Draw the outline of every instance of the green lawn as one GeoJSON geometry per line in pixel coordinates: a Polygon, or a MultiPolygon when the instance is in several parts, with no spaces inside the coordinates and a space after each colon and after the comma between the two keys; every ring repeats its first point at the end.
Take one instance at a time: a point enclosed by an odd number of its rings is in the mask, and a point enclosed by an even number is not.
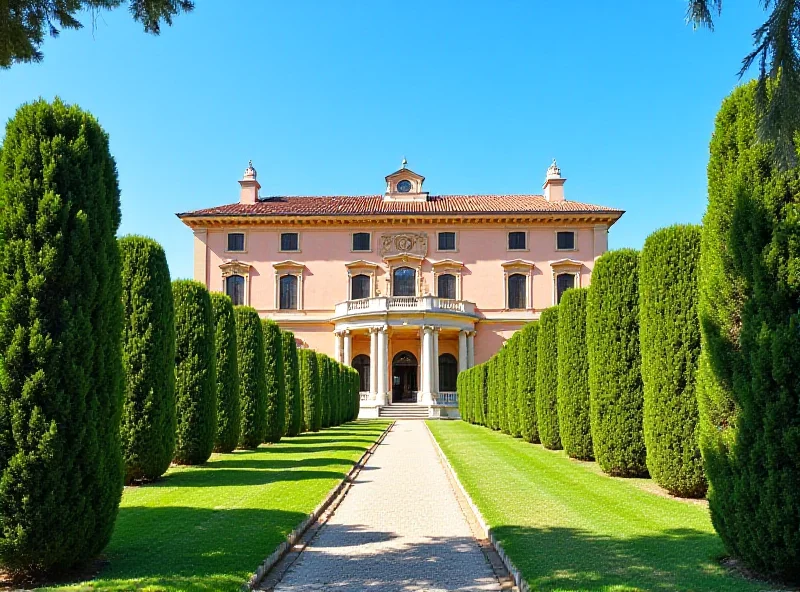
{"type": "Polygon", "coordinates": [[[82,590],[192,590],[237,591],[257,567],[295,527],[316,507],[388,425],[386,421],[362,421],[282,440],[279,444],[261,447],[257,450],[214,455],[208,463],[200,467],[172,468],[160,482],[125,490],[113,538],[104,554],[108,563],[95,580],[59,589],[82,590]]]}
{"type": "Polygon", "coordinates": [[[428,424],[464,485],[511,559],[534,590],[560,591],[564,590],[619,591],[646,590],[671,591],[764,591],[770,586],[751,582],[724,569],[718,562],[724,549],[711,524],[707,508],[701,504],[666,498],[646,490],[651,486],[648,480],[626,480],[607,477],[592,465],[570,461],[563,452],[554,452],[490,430],[458,421],[437,421],[428,424]]]}

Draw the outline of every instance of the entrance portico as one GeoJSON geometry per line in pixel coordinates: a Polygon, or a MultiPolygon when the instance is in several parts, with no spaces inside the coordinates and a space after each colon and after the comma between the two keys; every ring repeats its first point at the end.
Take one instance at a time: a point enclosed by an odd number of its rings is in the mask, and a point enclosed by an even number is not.
{"type": "Polygon", "coordinates": [[[451,373],[449,363],[459,371],[469,368],[474,360],[474,325],[477,318],[473,303],[430,296],[405,296],[368,298],[338,304],[335,322],[336,352],[340,354],[340,361],[351,365],[357,356],[360,363],[356,366],[362,373],[367,369],[363,357],[369,357],[368,380],[362,374],[362,385],[369,384],[369,391],[361,393],[361,417],[374,417],[380,415],[380,408],[402,401],[428,407],[430,416],[447,416],[456,412],[455,371],[451,373]],[[440,364],[449,370],[446,377],[440,376],[440,364]]]}

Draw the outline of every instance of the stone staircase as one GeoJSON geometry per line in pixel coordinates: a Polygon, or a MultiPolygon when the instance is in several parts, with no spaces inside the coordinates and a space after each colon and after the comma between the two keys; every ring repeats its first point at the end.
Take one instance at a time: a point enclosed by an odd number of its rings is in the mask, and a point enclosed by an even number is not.
{"type": "Polygon", "coordinates": [[[429,406],[421,405],[414,403],[396,403],[388,406],[381,406],[379,409],[379,417],[383,418],[398,419],[427,419],[429,416],[429,406]]]}

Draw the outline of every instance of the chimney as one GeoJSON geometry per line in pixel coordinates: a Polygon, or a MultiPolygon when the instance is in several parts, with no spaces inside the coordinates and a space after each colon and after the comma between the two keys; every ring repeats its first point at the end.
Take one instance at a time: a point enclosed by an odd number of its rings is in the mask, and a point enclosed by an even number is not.
{"type": "Polygon", "coordinates": [[[239,181],[241,187],[240,198],[240,203],[247,204],[254,204],[258,202],[258,192],[261,187],[257,180],[257,173],[252,164],[252,159],[249,163],[247,168],[244,173],[243,179],[239,181]]]}
{"type": "Polygon", "coordinates": [[[543,186],[544,196],[547,201],[554,202],[558,202],[565,201],[564,186],[566,179],[561,177],[561,172],[554,158],[553,162],[547,170],[546,179],[543,186]]]}

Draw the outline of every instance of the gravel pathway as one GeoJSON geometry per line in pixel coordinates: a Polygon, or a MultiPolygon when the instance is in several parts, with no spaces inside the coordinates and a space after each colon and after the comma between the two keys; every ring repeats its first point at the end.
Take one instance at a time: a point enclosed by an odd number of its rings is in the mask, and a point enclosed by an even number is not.
{"type": "Polygon", "coordinates": [[[329,520],[285,575],[274,591],[295,592],[316,590],[357,591],[471,591],[500,590],[500,585],[473,535],[423,422],[419,421],[398,421],[359,474],[355,483],[329,520]]]}

